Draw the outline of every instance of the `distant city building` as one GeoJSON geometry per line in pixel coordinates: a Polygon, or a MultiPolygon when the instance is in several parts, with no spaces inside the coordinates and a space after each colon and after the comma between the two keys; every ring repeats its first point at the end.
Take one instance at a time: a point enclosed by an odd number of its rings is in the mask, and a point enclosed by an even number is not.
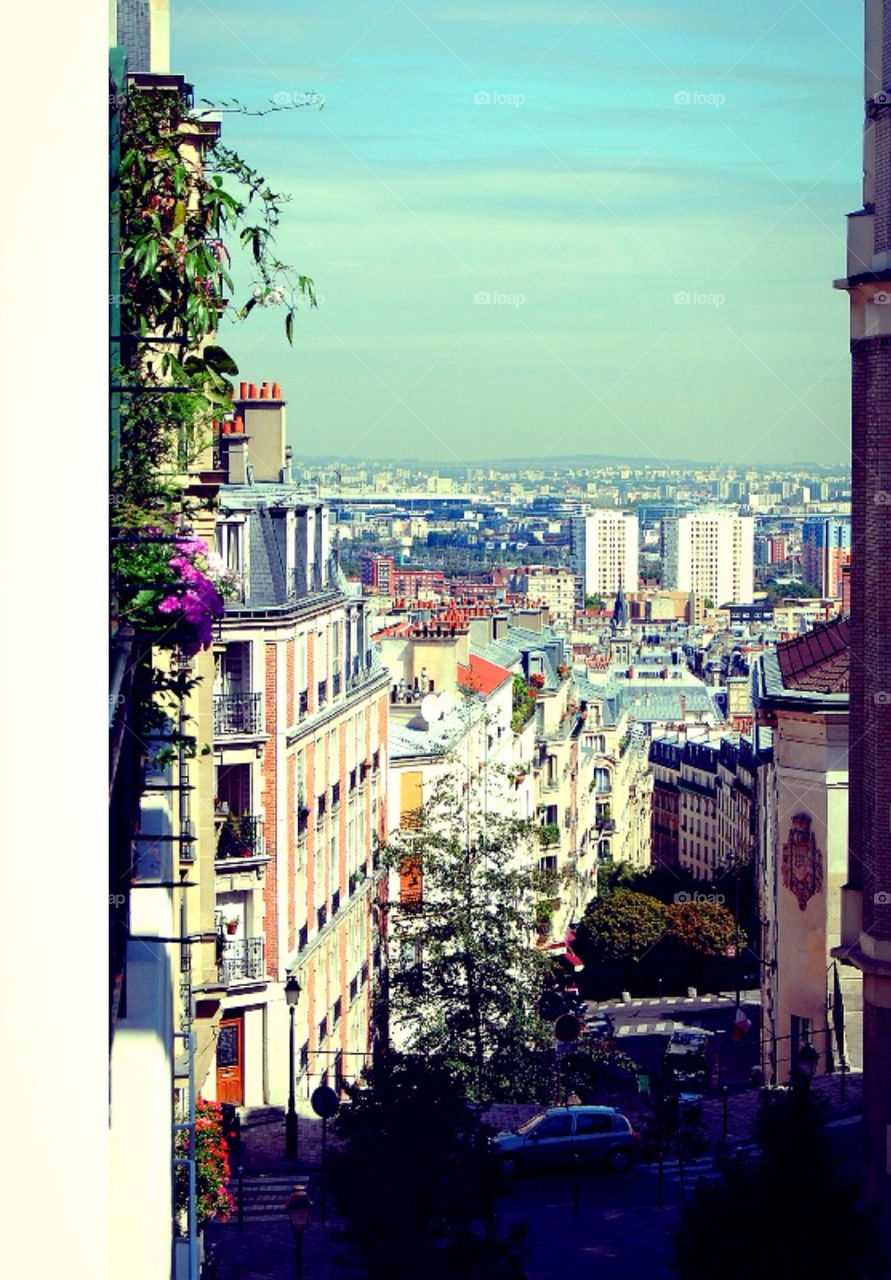
{"type": "Polygon", "coordinates": [[[580,595],[615,595],[621,585],[627,590],[636,590],[639,576],[639,524],[637,516],[623,512],[603,510],[586,515],[573,517],[569,523],[570,541],[570,567],[580,580],[580,595]]]}
{"type": "Polygon", "coordinates": [[[547,607],[551,621],[555,623],[572,623],[576,605],[576,578],[571,570],[564,568],[545,568],[527,567],[518,571],[511,579],[511,592],[524,598],[529,605],[540,604],[547,607]]]}
{"type": "Polygon", "coordinates": [[[754,518],[725,511],[694,511],[682,516],[667,519],[663,524],[663,579],[665,586],[673,590],[693,592],[698,596],[711,599],[717,607],[731,602],[747,603],[753,600],[753,560],[754,518]]]}
{"type": "Polygon", "coordinates": [[[362,586],[372,591],[390,595],[394,590],[394,584],[395,562],[393,557],[365,551],[360,555],[360,574],[362,586]]]}
{"type": "Polygon", "coordinates": [[[816,587],[822,597],[840,599],[842,595],[842,565],[850,558],[851,538],[851,524],[849,519],[838,517],[805,519],[802,529],[802,580],[816,587]]]}

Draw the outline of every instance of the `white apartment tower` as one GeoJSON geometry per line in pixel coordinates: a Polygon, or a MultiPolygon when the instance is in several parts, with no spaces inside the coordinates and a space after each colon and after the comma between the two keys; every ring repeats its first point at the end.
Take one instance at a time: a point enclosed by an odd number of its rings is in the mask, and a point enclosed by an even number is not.
{"type": "Polygon", "coordinates": [[[694,593],[700,597],[710,599],[716,607],[728,603],[749,603],[753,600],[754,518],[725,511],[694,511],[682,516],[667,518],[663,524],[663,581],[667,589],[694,593]]]}
{"type": "Polygon", "coordinates": [[[582,597],[589,595],[613,596],[617,593],[620,586],[626,591],[636,591],[638,584],[639,529],[637,516],[619,511],[601,510],[589,514],[571,518],[570,524],[570,566],[579,579],[582,597]]]}

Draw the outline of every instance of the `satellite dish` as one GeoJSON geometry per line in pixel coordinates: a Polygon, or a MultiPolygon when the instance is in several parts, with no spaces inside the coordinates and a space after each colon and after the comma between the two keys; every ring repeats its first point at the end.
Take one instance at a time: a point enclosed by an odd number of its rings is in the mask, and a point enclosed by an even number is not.
{"type": "Polygon", "coordinates": [[[453,708],[455,704],[455,697],[451,690],[445,690],[438,697],[439,712],[441,716],[448,714],[453,708]]]}
{"type": "Polygon", "coordinates": [[[436,694],[427,694],[422,700],[420,706],[420,713],[424,720],[430,723],[434,722],[440,718],[443,712],[439,699],[436,694]]]}

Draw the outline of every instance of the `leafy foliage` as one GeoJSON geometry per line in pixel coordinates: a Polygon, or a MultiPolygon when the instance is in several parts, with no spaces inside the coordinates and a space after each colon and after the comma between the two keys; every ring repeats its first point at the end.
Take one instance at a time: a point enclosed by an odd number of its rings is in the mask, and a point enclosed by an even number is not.
{"type": "Polygon", "coordinates": [[[760,1152],[754,1163],[740,1156],[724,1165],[720,1182],[699,1185],[695,1200],[684,1208],[674,1236],[674,1267],[682,1280],[712,1280],[718,1270],[726,1280],[748,1280],[749,1276],[799,1274],[823,1280],[842,1275],[853,1280],[888,1274],[881,1264],[874,1221],[858,1204],[858,1185],[847,1170],[840,1169],[826,1134],[823,1107],[805,1090],[763,1094],[754,1133],[760,1152]],[[740,1240],[740,1224],[758,1224],[744,1233],[744,1247],[732,1247],[740,1240]],[[827,1230],[812,1229],[823,1222],[827,1230]]]}
{"type": "Polygon", "coordinates": [[[515,732],[519,732],[530,718],[534,711],[535,699],[535,691],[529,688],[521,675],[515,675],[513,679],[512,694],[512,728],[515,732]]]}
{"type": "Polygon", "coordinates": [[[509,1097],[519,1088],[516,1061],[547,1039],[535,1006],[548,963],[532,942],[535,903],[552,890],[552,879],[537,870],[529,824],[490,809],[483,782],[474,777],[467,783],[460,771],[445,776],[436,786],[428,803],[412,817],[412,827],[399,831],[382,851],[383,862],[392,870],[421,872],[420,901],[391,916],[395,927],[391,939],[390,1013],[412,1052],[439,1056],[464,1080],[472,1098],[509,1097]]]}
{"type": "Polygon", "coordinates": [[[631,958],[638,959],[665,935],[668,923],[668,912],[665,906],[647,895],[627,890],[619,890],[607,897],[596,899],[586,912],[577,929],[573,949],[587,965],[631,958]]]}
{"type": "Polygon", "coordinates": [[[703,955],[714,956],[725,955],[728,947],[745,945],[745,936],[738,928],[732,914],[723,904],[707,902],[674,903],[668,906],[668,937],[675,942],[703,955]]]}
{"type": "MultiPolygon", "coordinates": [[[[228,1220],[232,1209],[232,1201],[226,1187],[230,1174],[228,1154],[223,1132],[222,1111],[219,1103],[206,1101],[199,1096],[196,1103],[195,1130],[196,1190],[197,1218],[199,1229],[207,1220],[214,1219],[224,1222],[228,1220]]],[[[189,1183],[187,1165],[177,1165],[175,1183],[176,1209],[181,1218],[187,1211],[189,1183]]],[[[176,1135],[176,1149],[178,1157],[185,1158],[188,1154],[188,1133],[181,1129],[176,1135]]]]}
{"type": "Polygon", "coordinates": [[[517,1237],[502,1240],[495,1229],[495,1173],[487,1152],[486,1131],[467,1104],[462,1082],[443,1060],[407,1058],[389,1054],[369,1075],[369,1088],[352,1088],[350,1105],[343,1108],[334,1123],[343,1147],[330,1156],[330,1175],[337,1205],[346,1222],[345,1236],[358,1251],[369,1280],[411,1280],[420,1275],[436,1280],[522,1280],[517,1237]]]}

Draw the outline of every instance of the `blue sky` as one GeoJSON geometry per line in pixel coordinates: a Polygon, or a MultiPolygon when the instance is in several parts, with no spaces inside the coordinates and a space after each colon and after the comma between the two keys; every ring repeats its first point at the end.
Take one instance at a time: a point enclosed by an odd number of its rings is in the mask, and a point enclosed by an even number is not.
{"type": "Polygon", "coordinates": [[[224,138],[291,196],[280,234],[282,256],[314,278],[323,303],[299,315],[294,349],[284,343],[279,312],[255,312],[246,326],[222,334],[246,378],[279,380],[289,401],[289,434],[297,454],[420,458],[453,464],[509,456],[547,459],[582,452],[724,460],[728,464],[845,461],[849,450],[847,300],[830,285],[844,270],[845,213],[860,204],[862,92],[862,8],[841,0],[750,0],[745,6],[686,0],[649,4],[488,0],[482,4],[346,0],[333,7],[283,0],[172,0],[173,67],[193,82],[199,99],[237,99],[254,108],[312,89],[324,95],[325,109],[224,117],[224,138]]]}

